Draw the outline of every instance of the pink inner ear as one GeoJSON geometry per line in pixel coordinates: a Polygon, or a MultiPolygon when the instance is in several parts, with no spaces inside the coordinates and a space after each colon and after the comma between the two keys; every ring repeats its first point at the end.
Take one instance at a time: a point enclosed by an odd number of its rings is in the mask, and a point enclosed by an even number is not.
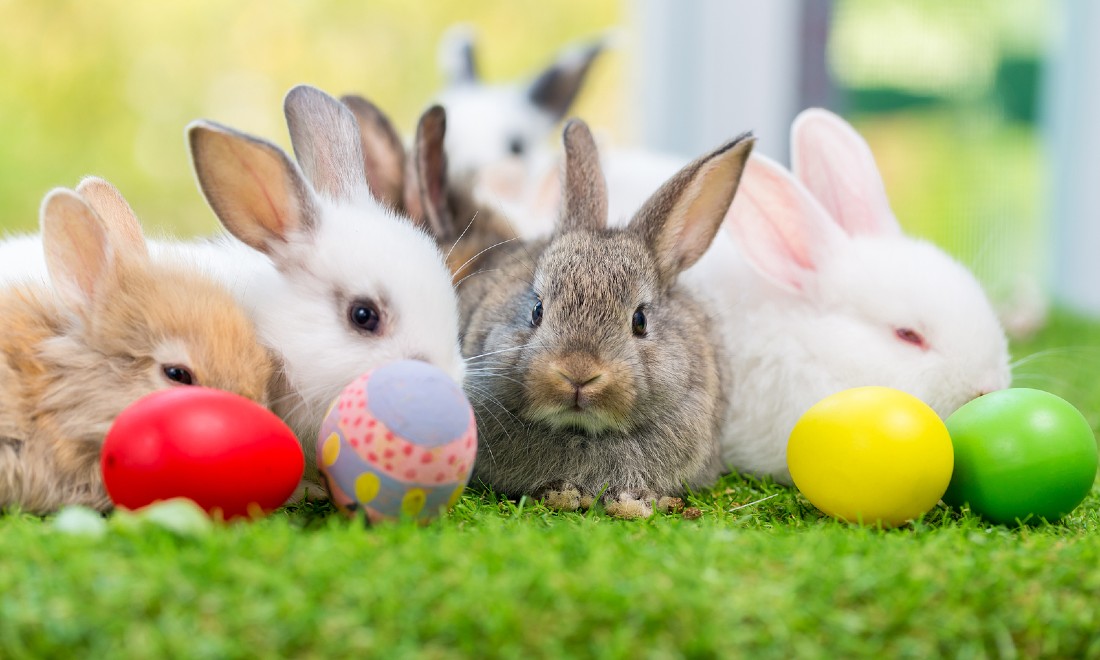
{"type": "Polygon", "coordinates": [[[789,291],[802,291],[814,276],[822,256],[835,249],[836,231],[826,213],[790,173],[776,163],[755,155],[748,160],[738,193],[726,217],[724,226],[735,238],[742,252],[756,271],[777,285],[789,291]]]}
{"type": "Polygon", "coordinates": [[[865,140],[845,121],[833,113],[820,109],[809,109],[798,116],[792,127],[792,163],[795,174],[805,185],[837,223],[850,235],[882,235],[900,233],[900,228],[888,202],[883,181],[871,151],[865,140]]]}

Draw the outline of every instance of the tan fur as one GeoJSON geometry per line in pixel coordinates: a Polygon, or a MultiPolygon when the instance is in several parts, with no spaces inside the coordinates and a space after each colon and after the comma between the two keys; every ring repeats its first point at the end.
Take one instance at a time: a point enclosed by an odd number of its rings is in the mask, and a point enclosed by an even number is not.
{"type": "MultiPolygon", "coordinates": [[[[140,226],[121,234],[105,231],[100,234],[112,243],[58,245],[81,235],[56,224],[57,199],[70,208],[77,196],[70,191],[54,191],[43,206],[43,242],[48,254],[71,250],[106,253],[104,269],[95,275],[83,301],[62,296],[46,285],[24,285],[0,292],[0,317],[4,322],[0,337],[0,508],[16,506],[28,512],[45,513],[67,504],[80,504],[104,510],[112,506],[102,486],[99,456],[104,437],[115,417],[132,402],[154,391],[180,385],[167,380],[156,354],[184,352],[172,364],[185,366],[195,375],[195,384],[232,391],[265,405],[274,363],[228,292],[212,282],[182,268],[148,262],[144,246],[127,245],[118,237],[140,235],[140,226]]],[[[103,220],[87,205],[82,222],[103,224],[103,220]]],[[[66,273],[51,271],[51,277],[64,278],[66,273]]]]}

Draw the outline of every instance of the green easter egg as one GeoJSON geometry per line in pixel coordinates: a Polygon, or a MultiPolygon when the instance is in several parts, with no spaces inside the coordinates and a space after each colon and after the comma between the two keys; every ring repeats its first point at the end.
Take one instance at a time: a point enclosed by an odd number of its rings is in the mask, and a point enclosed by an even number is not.
{"type": "Polygon", "coordinates": [[[972,511],[994,523],[1013,524],[1019,521],[1028,523],[1055,522],[1070,512],[1088,495],[1096,477],[1098,458],[1096,440],[1086,419],[1074,406],[1056,395],[1034,389],[1012,388],[987,394],[964,405],[948,418],[946,423],[954,448],[954,471],[943,501],[955,508],[968,502],[972,511]]]}

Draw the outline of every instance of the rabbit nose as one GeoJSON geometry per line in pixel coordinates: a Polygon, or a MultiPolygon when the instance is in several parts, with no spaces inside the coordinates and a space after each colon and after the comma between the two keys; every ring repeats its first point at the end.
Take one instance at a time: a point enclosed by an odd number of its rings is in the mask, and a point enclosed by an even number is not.
{"type": "Polygon", "coordinates": [[[582,372],[582,375],[558,370],[558,374],[569,384],[573,391],[573,404],[575,409],[583,409],[589,405],[595,387],[590,387],[602,378],[603,374],[601,373],[582,372]]]}

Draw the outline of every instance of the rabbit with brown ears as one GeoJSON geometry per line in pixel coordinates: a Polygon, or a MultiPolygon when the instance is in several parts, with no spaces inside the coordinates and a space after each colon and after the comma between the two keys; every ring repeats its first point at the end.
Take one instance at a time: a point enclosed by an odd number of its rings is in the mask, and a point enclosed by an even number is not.
{"type": "Polygon", "coordinates": [[[677,276],[700,258],[716,234],[734,195],[754,140],[744,135],[686,166],[655,193],[626,227],[608,228],[607,195],[594,141],[585,123],[573,119],[565,128],[564,204],[554,233],[549,239],[505,244],[485,251],[474,261],[475,272],[459,288],[463,352],[468,361],[467,391],[478,417],[480,445],[474,477],[504,495],[536,495],[557,508],[572,509],[589,505],[599,495],[609,514],[625,517],[645,517],[667,497],[712,481],[721,471],[718,440],[730,378],[719,357],[718,338],[703,307],[677,283],[677,276]]]}
{"type": "Polygon", "coordinates": [[[79,504],[106,511],[111,505],[101,481],[100,448],[112,421],[124,408],[146,394],[169,387],[200,385],[226,390],[265,404],[274,367],[272,358],[259,343],[254,328],[226,290],[183,265],[150,260],[141,229],[131,209],[115,188],[101,179],[88,178],[74,191],[57,188],[46,197],[41,208],[42,241],[49,283],[29,282],[0,289],[0,509],[14,506],[26,512],[45,514],[64,505],[79,504]]]}

